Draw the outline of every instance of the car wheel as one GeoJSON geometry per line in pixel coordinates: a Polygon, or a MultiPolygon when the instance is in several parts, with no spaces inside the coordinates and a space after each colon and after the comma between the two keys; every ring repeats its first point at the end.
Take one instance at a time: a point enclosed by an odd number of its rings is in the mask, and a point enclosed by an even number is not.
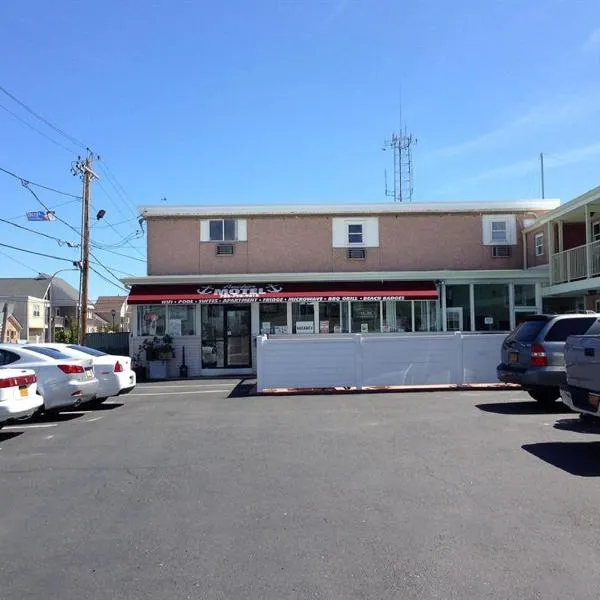
{"type": "Polygon", "coordinates": [[[560,392],[558,388],[549,388],[545,389],[526,390],[530,396],[530,397],[537,401],[539,404],[548,406],[554,404],[556,400],[560,397],[560,392]]]}

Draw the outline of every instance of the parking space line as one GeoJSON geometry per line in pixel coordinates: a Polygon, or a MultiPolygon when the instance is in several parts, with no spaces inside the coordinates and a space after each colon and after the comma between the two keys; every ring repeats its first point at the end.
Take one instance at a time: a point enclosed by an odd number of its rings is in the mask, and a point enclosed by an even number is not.
{"type": "Polygon", "coordinates": [[[3,427],[3,430],[19,430],[23,429],[42,428],[49,428],[58,426],[58,423],[49,423],[41,424],[31,423],[33,424],[11,425],[3,427]]]}
{"type": "Polygon", "coordinates": [[[131,393],[127,395],[131,397],[154,396],[173,395],[196,394],[208,394],[206,393],[216,394],[221,391],[233,391],[233,388],[229,389],[223,390],[196,390],[192,391],[170,392],[163,392],[141,393],[131,393]]]}
{"type": "Polygon", "coordinates": [[[89,418],[91,419],[86,419],[85,422],[94,422],[102,419],[104,417],[100,416],[97,416],[99,417],[89,418]]]}
{"type": "MultiPolygon", "coordinates": [[[[184,385],[166,385],[155,384],[151,385],[140,385],[136,386],[136,389],[156,389],[185,388],[196,387],[196,384],[184,385]]],[[[197,387],[204,388],[234,389],[235,386],[226,385],[222,384],[197,384],[197,387]]]]}

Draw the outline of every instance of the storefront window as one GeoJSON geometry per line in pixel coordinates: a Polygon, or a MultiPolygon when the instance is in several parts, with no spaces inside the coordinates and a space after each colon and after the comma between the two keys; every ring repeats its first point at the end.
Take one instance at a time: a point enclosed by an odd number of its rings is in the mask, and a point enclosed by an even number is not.
{"type": "Polygon", "coordinates": [[[166,307],[162,305],[142,305],[137,307],[138,323],[138,335],[145,336],[163,336],[166,332],[166,307]]]}
{"type": "Polygon", "coordinates": [[[292,303],[292,332],[298,334],[311,334],[315,333],[314,322],[314,303],[292,303]]]}
{"type": "Polygon", "coordinates": [[[380,332],[381,328],[380,317],[380,302],[351,302],[350,311],[351,309],[351,331],[354,333],[365,333],[380,332]]]}
{"type": "Polygon", "coordinates": [[[514,302],[515,306],[519,306],[535,307],[536,303],[535,292],[535,284],[514,284],[514,302]]]}
{"type": "Polygon", "coordinates": [[[437,314],[437,303],[434,301],[415,301],[415,330],[421,332],[438,331],[439,329],[437,314]]]}
{"type": "Polygon", "coordinates": [[[342,318],[343,303],[339,302],[321,302],[319,305],[319,333],[342,333],[347,332],[347,317],[345,321],[342,318]]]}
{"type": "Polygon", "coordinates": [[[470,289],[470,285],[446,285],[446,294],[447,320],[446,327],[448,331],[471,331],[471,314],[470,289]]]}
{"type": "Polygon", "coordinates": [[[412,301],[392,301],[384,301],[384,321],[383,332],[413,332],[412,313],[412,301]]]}
{"type": "Polygon", "coordinates": [[[259,308],[260,330],[261,334],[285,334],[289,333],[287,325],[287,303],[260,303],[259,308]]]}
{"type": "Polygon", "coordinates": [[[190,335],[195,335],[195,306],[169,306],[167,309],[167,333],[174,337],[190,335]]]}
{"type": "Polygon", "coordinates": [[[491,284],[487,285],[481,284],[474,286],[475,302],[475,322],[477,331],[510,331],[510,326],[509,302],[508,293],[508,284],[491,284]]]}
{"type": "Polygon", "coordinates": [[[202,337],[201,348],[203,368],[221,368],[225,366],[224,343],[224,307],[221,305],[204,305],[201,307],[202,337]]]}

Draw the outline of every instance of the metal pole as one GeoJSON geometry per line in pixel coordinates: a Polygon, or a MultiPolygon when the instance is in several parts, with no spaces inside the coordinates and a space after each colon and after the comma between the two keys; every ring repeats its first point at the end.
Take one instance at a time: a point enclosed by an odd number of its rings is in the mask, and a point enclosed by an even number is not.
{"type": "Polygon", "coordinates": [[[544,163],[544,156],[543,152],[541,154],[540,152],[540,157],[541,179],[541,195],[542,199],[545,199],[545,184],[544,163]]]}
{"type": "Polygon", "coordinates": [[[83,220],[82,235],[83,239],[82,246],[82,255],[83,253],[82,268],[81,303],[81,317],[80,321],[81,327],[79,333],[79,344],[85,345],[85,336],[87,332],[88,318],[88,305],[89,263],[90,243],[89,226],[90,184],[93,173],[91,169],[91,158],[87,158],[83,168],[83,182],[84,186],[83,193],[83,220]]]}

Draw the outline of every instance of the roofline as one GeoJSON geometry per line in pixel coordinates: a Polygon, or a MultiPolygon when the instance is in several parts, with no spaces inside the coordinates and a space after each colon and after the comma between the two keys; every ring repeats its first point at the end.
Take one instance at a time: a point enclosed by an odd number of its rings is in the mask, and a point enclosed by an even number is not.
{"type": "Polygon", "coordinates": [[[508,270],[470,270],[456,271],[450,270],[426,271],[360,272],[276,273],[230,274],[194,275],[163,275],[129,278],[125,278],[120,281],[127,285],[151,285],[221,283],[230,283],[234,281],[249,283],[275,281],[291,282],[330,281],[421,281],[432,280],[436,281],[457,280],[498,280],[502,279],[517,280],[548,280],[549,268],[539,268],[534,271],[518,269],[508,270]]]}
{"type": "Polygon", "coordinates": [[[487,213],[513,211],[553,210],[561,204],[558,199],[525,200],[490,202],[448,202],[397,204],[399,203],[375,204],[364,203],[342,204],[310,204],[236,205],[179,205],[175,206],[153,205],[139,206],[140,214],[148,218],[227,216],[255,216],[300,215],[396,214],[415,213],[445,213],[466,212],[487,213]]]}
{"type": "Polygon", "coordinates": [[[598,186],[563,204],[546,214],[538,218],[533,225],[523,230],[524,233],[529,233],[548,223],[561,217],[584,207],[585,205],[600,199],[600,186],[598,186]]]}

